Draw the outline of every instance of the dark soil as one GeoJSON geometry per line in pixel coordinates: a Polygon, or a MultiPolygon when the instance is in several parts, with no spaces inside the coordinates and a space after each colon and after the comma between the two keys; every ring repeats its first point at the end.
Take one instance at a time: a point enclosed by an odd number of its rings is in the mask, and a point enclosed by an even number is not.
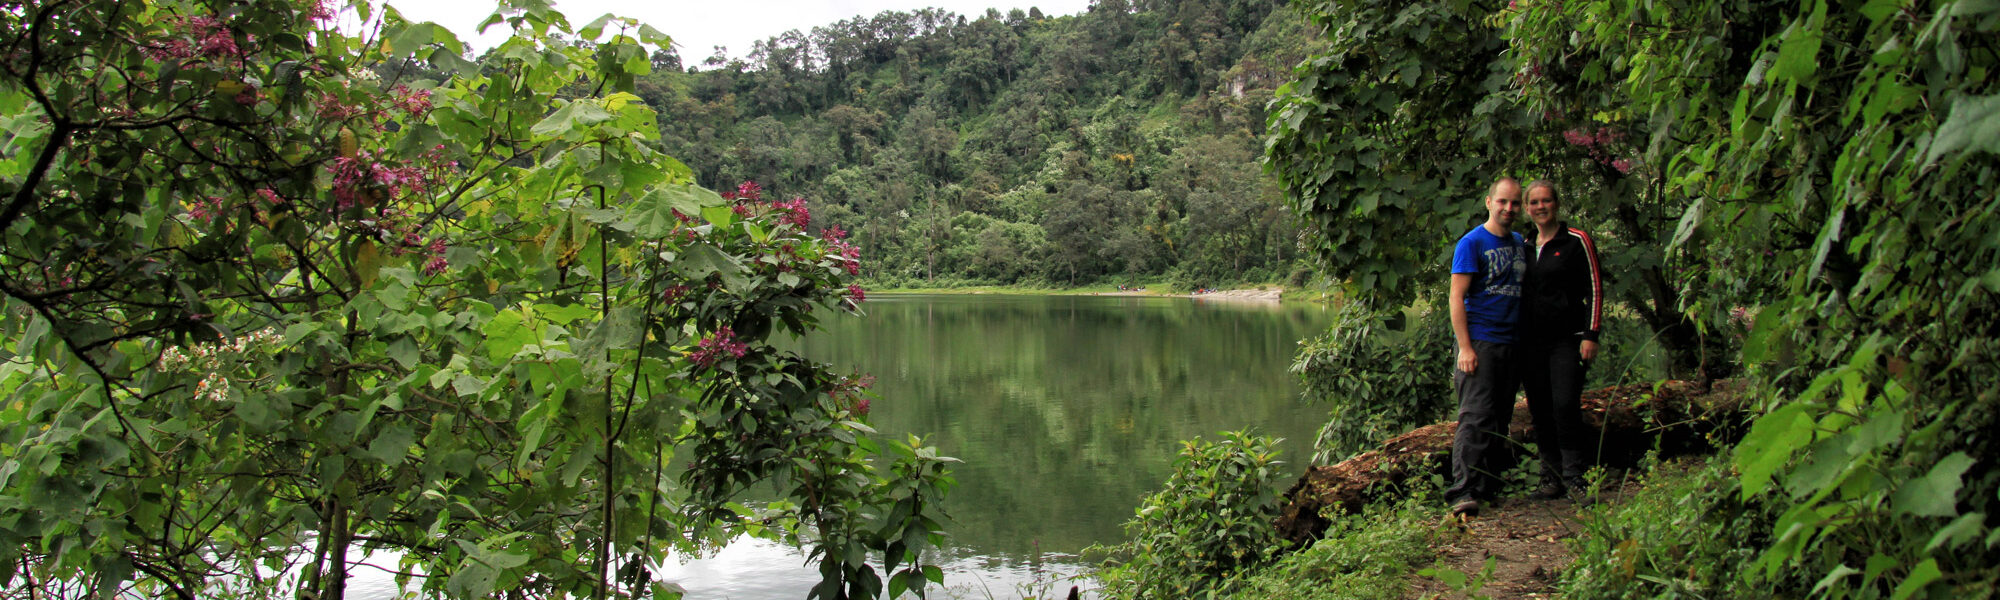
{"type": "MultiPolygon", "coordinates": [[[[1456,589],[1435,577],[1413,576],[1406,599],[1449,598],[1535,599],[1555,597],[1559,573],[1573,559],[1564,541],[1583,533],[1578,518],[1588,518],[1589,509],[1582,509],[1585,516],[1579,517],[1579,508],[1569,500],[1536,500],[1512,498],[1485,507],[1477,517],[1454,519],[1453,526],[1461,533],[1438,546],[1437,570],[1451,569],[1466,574],[1469,583],[1466,590],[1456,589]],[[1493,571],[1481,576],[1490,557],[1493,561],[1493,571]]],[[[1637,483],[1627,483],[1599,494],[1602,504],[1615,504],[1637,491],[1637,483]]]]}

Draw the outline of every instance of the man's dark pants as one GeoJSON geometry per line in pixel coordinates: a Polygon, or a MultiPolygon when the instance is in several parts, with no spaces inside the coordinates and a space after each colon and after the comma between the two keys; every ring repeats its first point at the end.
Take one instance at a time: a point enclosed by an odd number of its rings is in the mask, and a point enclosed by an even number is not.
{"type": "Polygon", "coordinates": [[[1542,468],[1542,481],[1546,483],[1558,482],[1573,489],[1582,489],[1589,464],[1588,441],[1591,434],[1581,418],[1579,399],[1587,368],[1580,354],[1580,339],[1569,338],[1545,342],[1532,342],[1521,347],[1522,379],[1536,431],[1536,441],[1542,468]]]}
{"type": "Polygon", "coordinates": [[[1455,388],[1459,399],[1458,428],[1453,442],[1452,465],[1453,482],[1446,494],[1448,501],[1471,497],[1488,501],[1500,493],[1501,458],[1506,455],[1507,431],[1513,412],[1513,399],[1518,386],[1514,346],[1475,340],[1471,343],[1478,362],[1470,375],[1453,366],[1455,388]]]}

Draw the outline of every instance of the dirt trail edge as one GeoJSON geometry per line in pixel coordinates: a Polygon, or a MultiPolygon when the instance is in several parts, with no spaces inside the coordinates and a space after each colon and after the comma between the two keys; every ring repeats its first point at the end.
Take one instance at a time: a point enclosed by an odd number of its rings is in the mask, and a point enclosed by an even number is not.
{"type": "MultiPolygon", "coordinates": [[[[1604,388],[1586,392],[1581,399],[1585,423],[1596,433],[1598,462],[1610,470],[1630,468],[1650,450],[1658,448],[1661,458],[1712,452],[1716,444],[1728,444],[1741,433],[1731,429],[1741,422],[1741,395],[1719,384],[1712,389],[1682,380],[1604,388]]],[[[1381,497],[1399,495],[1409,479],[1447,473],[1450,444],[1458,423],[1448,422],[1421,427],[1392,438],[1375,450],[1364,452],[1336,465],[1311,467],[1284,495],[1284,507],[1277,525],[1280,534],[1302,549],[1318,539],[1328,524],[1328,515],[1352,512],[1381,497]]],[[[1522,443],[1533,439],[1532,424],[1525,401],[1518,401],[1509,436],[1522,443]]],[[[1501,446],[1519,449],[1519,443],[1501,446]]]]}
{"type": "MultiPolygon", "coordinates": [[[[1654,384],[1620,386],[1587,391],[1581,400],[1586,422],[1593,431],[1599,463],[1612,470],[1630,469],[1650,450],[1658,449],[1661,458],[1710,452],[1739,438],[1744,395],[1734,382],[1703,386],[1681,380],[1654,384]]],[[[1493,598],[1545,598],[1553,595],[1557,574],[1571,559],[1563,540],[1578,534],[1577,506],[1567,500],[1535,500],[1508,498],[1485,508],[1479,516],[1454,522],[1465,533],[1438,547],[1438,568],[1458,571],[1477,584],[1476,595],[1493,598]],[[1495,569],[1483,573],[1490,557],[1495,569]]],[[[1450,444],[1458,423],[1448,421],[1414,429],[1338,464],[1311,468],[1285,495],[1285,508],[1277,524],[1281,535],[1295,542],[1294,548],[1308,547],[1324,533],[1330,515],[1355,511],[1381,497],[1399,495],[1408,480],[1448,472],[1450,444]]],[[[1460,590],[1435,577],[1412,577],[1408,598],[1461,597],[1460,590]]],[[[1533,440],[1533,425],[1525,400],[1517,402],[1509,435],[1516,441],[1533,440]]],[[[1618,503],[1637,489],[1631,478],[1621,477],[1599,496],[1602,501],[1618,503]]]]}

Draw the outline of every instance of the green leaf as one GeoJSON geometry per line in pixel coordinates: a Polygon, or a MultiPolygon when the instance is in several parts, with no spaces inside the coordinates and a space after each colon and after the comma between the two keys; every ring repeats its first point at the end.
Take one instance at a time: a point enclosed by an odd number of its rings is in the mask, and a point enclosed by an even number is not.
{"type": "Polygon", "coordinates": [[[707,206],[702,209],[702,215],[704,219],[719,228],[726,228],[732,226],[736,221],[736,215],[729,207],[717,205],[718,206],[707,206]]]}
{"type": "Polygon", "coordinates": [[[1698,228],[1706,203],[1701,201],[1697,201],[1690,204],[1681,217],[1675,233],[1667,249],[1672,250],[1679,247],[1689,239],[1698,228]]]}
{"type": "Polygon", "coordinates": [[[1891,596],[1891,600],[1905,600],[1940,578],[1942,574],[1936,563],[1936,559],[1927,559],[1914,567],[1908,577],[1896,587],[1891,596]]]}
{"type": "Polygon", "coordinates": [[[672,38],[649,25],[641,24],[638,30],[639,39],[643,43],[661,45],[663,46],[671,43],[672,38]]]}
{"type": "Polygon", "coordinates": [[[580,127],[586,127],[610,120],[615,116],[593,100],[581,99],[570,102],[531,127],[530,132],[538,136],[563,137],[580,127]]]}
{"type": "Polygon", "coordinates": [[[414,432],[408,424],[396,423],[384,428],[370,443],[367,452],[368,456],[391,466],[397,465],[403,462],[415,438],[414,432]]]}
{"type": "Polygon", "coordinates": [[[1985,514],[1981,512],[1971,512],[1960,516],[1947,526],[1938,530],[1927,543],[1923,551],[1927,554],[1941,548],[1954,549],[1979,538],[1980,532],[1985,529],[1985,514]]]}
{"type": "Polygon", "coordinates": [[[409,57],[418,49],[433,42],[439,27],[433,23],[423,22],[408,25],[400,29],[388,32],[383,43],[385,53],[389,58],[398,59],[409,57]]]}
{"type": "Polygon", "coordinates": [[[1955,452],[1936,463],[1924,477],[1907,481],[1897,490],[1892,499],[1892,505],[1897,512],[1916,516],[1947,517],[1957,516],[1956,495],[1962,484],[1961,476],[1975,461],[1962,452],[1955,452]]]}
{"type": "Polygon", "coordinates": [[[389,345],[386,351],[387,356],[406,369],[414,368],[421,359],[419,351],[414,342],[409,337],[401,337],[389,345]]]}
{"type": "Polygon", "coordinates": [[[698,279],[710,273],[719,273],[729,290],[745,290],[748,284],[744,276],[745,267],[734,258],[709,244],[700,244],[688,248],[683,254],[681,263],[675,265],[692,279],[698,279]]]}
{"type": "Polygon", "coordinates": [[[476,395],[484,391],[490,382],[466,373],[458,373],[451,381],[453,389],[459,396],[469,396],[476,395]]]}
{"type": "Polygon", "coordinates": [[[1810,16],[1797,19],[1783,34],[1778,56],[1768,76],[1774,80],[1801,81],[1813,75],[1818,66],[1817,56],[1822,42],[1822,34],[1827,6],[1825,0],[1818,0],[1814,3],[1814,11],[1810,16]]]}
{"type": "Polygon", "coordinates": [[[608,24],[618,18],[610,13],[606,13],[581,27],[577,32],[577,37],[582,40],[591,41],[596,41],[608,24]]]}
{"type": "Polygon", "coordinates": [[[1837,582],[1848,577],[1861,573],[1861,570],[1850,567],[1844,564],[1840,564],[1817,583],[1813,589],[1813,595],[1817,596],[1822,592],[1837,582]]]}
{"type": "Polygon", "coordinates": [[[646,238],[658,238],[670,231],[678,222],[675,211],[691,218],[702,213],[703,204],[697,191],[707,191],[692,184],[673,184],[656,187],[627,204],[624,222],[635,235],[646,238]]]}
{"type": "Polygon", "coordinates": [[[1977,96],[1959,95],[1954,98],[1947,118],[1938,128],[1926,157],[1926,163],[1933,163],[1946,154],[1968,150],[2000,155],[2000,95],[1988,96],[1977,96]]]}
{"type": "Polygon", "coordinates": [[[1768,487],[1774,474],[1790,461],[1794,452],[1811,439],[1815,423],[1803,404],[1789,404],[1758,418],[1735,452],[1734,461],[1740,474],[1739,478],[1742,483],[1741,494],[1743,498],[1750,498],[1768,487]]]}

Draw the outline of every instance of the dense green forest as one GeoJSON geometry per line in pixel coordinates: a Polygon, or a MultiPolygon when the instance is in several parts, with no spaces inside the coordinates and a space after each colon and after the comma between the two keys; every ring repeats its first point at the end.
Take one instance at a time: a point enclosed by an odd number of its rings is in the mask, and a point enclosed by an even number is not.
{"type": "Polygon", "coordinates": [[[760,41],[744,57],[655,54],[656,71],[637,80],[637,94],[660,112],[662,148],[691,167],[700,183],[723,190],[747,181],[810,201],[815,219],[847,230],[871,263],[862,276],[878,286],[930,286],[958,282],[1063,284],[1168,279],[1190,286],[1289,278],[1299,246],[1276,187],[1257,168],[1266,103],[1310,45],[1304,20],[1281,0],[1107,0],[1076,16],[1046,16],[1036,10],[966,16],[934,9],[860,17],[760,41]]]}
{"type": "MultiPolygon", "coordinates": [[[[1266,154],[1291,210],[1307,221],[1314,253],[1345,279],[1350,302],[1331,336],[1304,346],[1299,362],[1313,395],[1355,422],[1328,426],[1336,458],[1412,424],[1449,418],[1442,267],[1452,240],[1479,220],[1481,192],[1499,175],[1558,181],[1566,217],[1598,234],[1617,318],[1644,324],[1651,336],[1610,344],[1611,357],[1663,347],[1671,373],[1702,388],[1723,379],[1742,390],[1748,416],[1727,415],[1718,455],[1652,474],[1631,501],[1585,514],[1554,589],[1571,598],[1991,598],[2000,549],[2000,469],[1993,469],[2000,409],[2000,217],[2000,77],[2000,3],[1984,0],[1448,0],[1395,3],[1302,0],[1296,4],[1328,46],[1301,62],[1272,105],[1266,154]]],[[[1131,561],[1109,572],[1110,586],[1143,598],[1233,594],[1283,598],[1403,597],[1410,588],[1400,572],[1359,568],[1395,554],[1428,561],[1426,526],[1395,523],[1437,508],[1390,501],[1336,524],[1317,545],[1282,559],[1258,555],[1269,533],[1236,515],[1270,506],[1231,481],[1192,468],[1152,498],[1135,525],[1131,561]],[[1331,591],[1286,585],[1305,573],[1376,583],[1331,591]],[[1230,536],[1186,537],[1178,527],[1206,521],[1228,528],[1230,536]]],[[[1255,439],[1232,439],[1183,452],[1187,463],[1251,469],[1265,454],[1255,439]]],[[[1484,575],[1457,574],[1447,584],[1474,596],[1484,575]]]]}

